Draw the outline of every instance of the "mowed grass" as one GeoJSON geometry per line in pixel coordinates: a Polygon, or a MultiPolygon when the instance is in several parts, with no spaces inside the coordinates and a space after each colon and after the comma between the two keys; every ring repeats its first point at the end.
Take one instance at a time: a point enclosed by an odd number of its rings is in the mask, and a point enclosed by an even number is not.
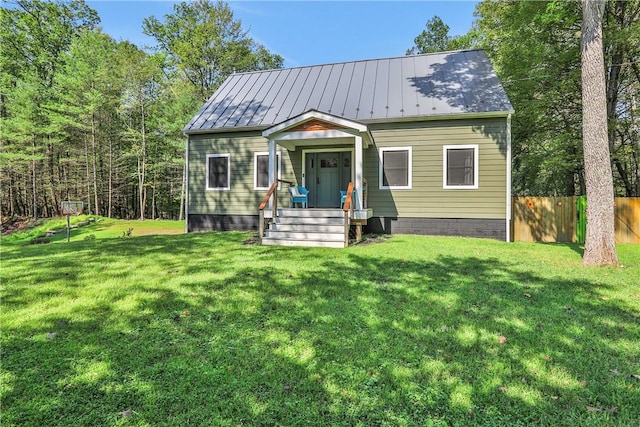
{"type": "MultiPolygon", "coordinates": [[[[183,221],[158,220],[148,220],[144,221],[134,220],[119,220],[89,215],[70,216],[71,229],[69,235],[69,240],[74,241],[85,239],[89,240],[98,237],[103,238],[156,235],[166,235],[181,234],[185,232],[185,225],[183,221]],[[78,224],[90,222],[90,226],[78,224]]],[[[3,242],[8,243],[16,242],[21,243],[28,242],[34,239],[46,237],[47,232],[53,230],[62,232],[47,237],[51,241],[67,240],[66,228],[67,222],[65,215],[52,220],[42,220],[36,221],[27,229],[16,232],[2,238],[3,242]]]]}
{"type": "Polygon", "coordinates": [[[266,247],[242,244],[251,233],[222,233],[140,236],[136,224],[131,237],[112,236],[97,223],[80,229],[69,244],[64,239],[43,245],[23,245],[18,239],[2,244],[1,293],[1,425],[106,425],[190,425],[499,426],[640,426],[640,245],[620,245],[618,249],[624,268],[582,268],[581,249],[574,245],[511,244],[475,239],[396,236],[382,242],[339,249],[266,247]]]}

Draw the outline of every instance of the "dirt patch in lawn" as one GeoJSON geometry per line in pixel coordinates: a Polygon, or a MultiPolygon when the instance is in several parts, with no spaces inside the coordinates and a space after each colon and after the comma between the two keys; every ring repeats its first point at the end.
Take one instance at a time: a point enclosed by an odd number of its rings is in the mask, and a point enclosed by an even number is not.
{"type": "Polygon", "coordinates": [[[366,245],[385,242],[392,238],[392,236],[388,234],[367,234],[369,235],[364,235],[362,240],[357,244],[359,245],[366,245]]]}
{"type": "Polygon", "coordinates": [[[247,239],[242,242],[243,245],[257,245],[260,243],[260,239],[256,236],[254,236],[247,239]]]}
{"type": "Polygon", "coordinates": [[[10,235],[10,234],[35,227],[41,224],[46,220],[42,219],[34,219],[27,217],[14,217],[16,218],[11,218],[4,222],[0,225],[1,235],[4,236],[10,235]]]}

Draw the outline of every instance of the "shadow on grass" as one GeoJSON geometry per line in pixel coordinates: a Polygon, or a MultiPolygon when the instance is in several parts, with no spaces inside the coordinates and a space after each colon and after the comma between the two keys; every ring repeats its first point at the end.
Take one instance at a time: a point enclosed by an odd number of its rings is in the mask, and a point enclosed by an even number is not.
{"type": "Polygon", "coordinates": [[[101,425],[117,423],[167,425],[627,425],[640,418],[640,391],[630,374],[639,372],[639,310],[625,301],[601,299],[611,291],[616,281],[574,279],[538,274],[511,261],[445,253],[427,258],[406,259],[382,250],[372,257],[358,250],[326,251],[241,246],[242,233],[215,233],[209,234],[76,243],[73,258],[43,247],[10,254],[26,265],[9,276],[3,299],[9,311],[24,313],[25,319],[13,319],[8,327],[3,326],[3,419],[9,424],[52,425],[101,425]],[[74,304],[84,290],[93,294],[86,304],[74,304]],[[44,312],[31,314],[24,306],[38,302],[44,312]],[[73,275],[64,281],[59,275],[72,271],[73,275]],[[25,271],[32,271],[31,281],[26,281],[25,271]]]}

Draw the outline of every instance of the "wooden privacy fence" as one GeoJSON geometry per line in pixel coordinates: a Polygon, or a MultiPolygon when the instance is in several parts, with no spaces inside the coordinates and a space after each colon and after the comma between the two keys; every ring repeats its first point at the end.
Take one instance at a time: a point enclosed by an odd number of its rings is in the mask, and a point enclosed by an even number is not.
{"type": "MultiPolygon", "coordinates": [[[[514,241],[537,242],[578,242],[577,233],[578,211],[576,205],[578,197],[514,197],[512,201],[512,237],[514,241]]],[[[615,198],[615,235],[617,243],[640,243],[640,197],[634,198],[615,198]]]]}

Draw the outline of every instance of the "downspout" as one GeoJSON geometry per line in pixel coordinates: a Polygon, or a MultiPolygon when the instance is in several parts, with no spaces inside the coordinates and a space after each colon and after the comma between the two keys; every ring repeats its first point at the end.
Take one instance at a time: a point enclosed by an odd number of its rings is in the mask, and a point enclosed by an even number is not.
{"type": "Polygon", "coordinates": [[[512,196],[511,192],[512,186],[512,161],[511,156],[512,156],[511,123],[512,114],[510,112],[507,117],[506,142],[506,192],[506,242],[511,242],[511,227],[512,205],[512,196]]]}
{"type": "Polygon", "coordinates": [[[185,149],[185,172],[184,176],[185,182],[184,184],[185,188],[185,195],[184,193],[185,198],[184,202],[185,222],[185,233],[189,233],[189,136],[185,134],[185,142],[186,140],[185,149]]]}

